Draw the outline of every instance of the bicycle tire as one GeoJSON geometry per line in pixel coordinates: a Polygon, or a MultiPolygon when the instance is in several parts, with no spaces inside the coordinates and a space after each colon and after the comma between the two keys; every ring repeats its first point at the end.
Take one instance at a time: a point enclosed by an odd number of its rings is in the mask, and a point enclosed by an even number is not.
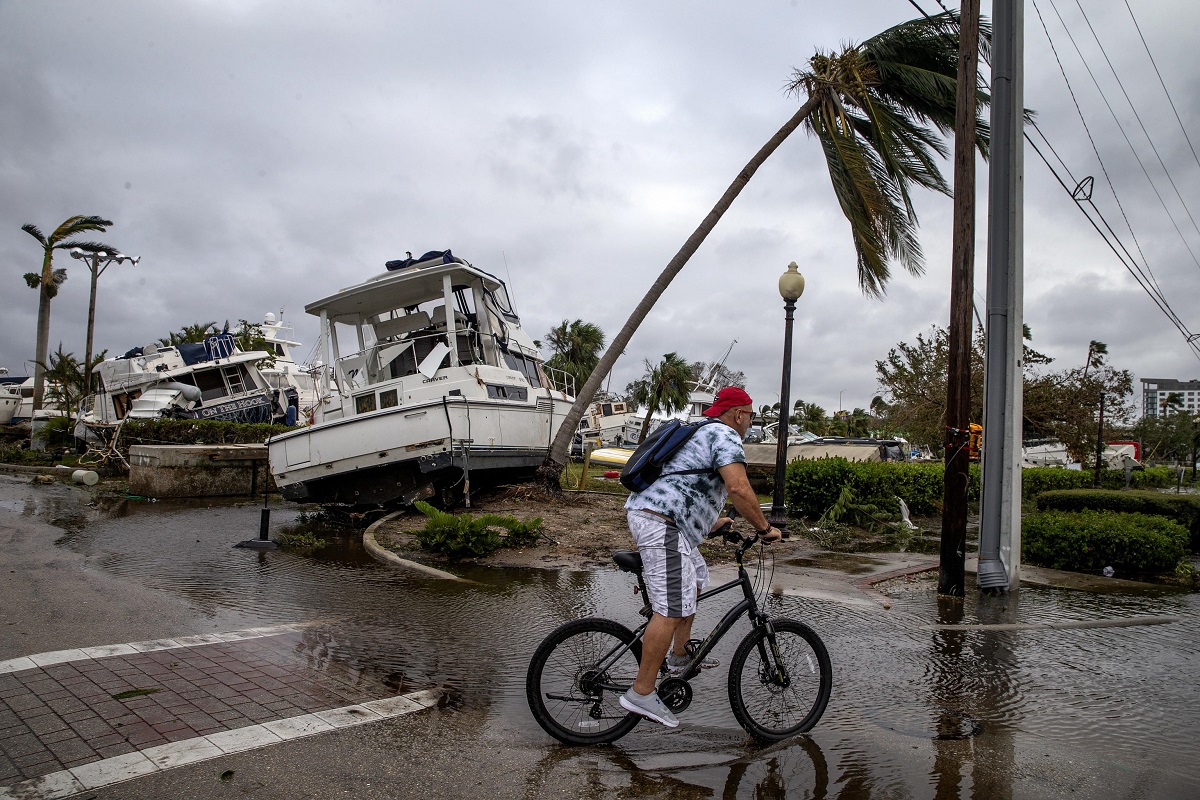
{"type": "Polygon", "coordinates": [[[775,657],[766,627],[755,627],[740,643],[731,661],[728,682],[729,697],[732,711],[743,728],[761,743],[779,741],[811,729],[823,714],[832,690],[832,671],[827,649],[817,634],[804,624],[792,619],[777,619],[772,622],[776,647],[789,681],[782,685],[774,672],[775,657]]]}
{"type": "Polygon", "coordinates": [[[636,679],[641,657],[641,643],[629,629],[613,621],[600,618],[586,618],[566,623],[546,637],[531,657],[526,680],[527,701],[534,718],[545,731],[563,743],[571,745],[589,745],[613,742],[626,734],[642,719],[639,715],[628,712],[618,704],[620,696],[636,679]],[[596,662],[614,649],[631,643],[631,648],[613,665],[599,673],[595,671],[596,662]],[[625,687],[619,691],[596,684],[625,687]]]}

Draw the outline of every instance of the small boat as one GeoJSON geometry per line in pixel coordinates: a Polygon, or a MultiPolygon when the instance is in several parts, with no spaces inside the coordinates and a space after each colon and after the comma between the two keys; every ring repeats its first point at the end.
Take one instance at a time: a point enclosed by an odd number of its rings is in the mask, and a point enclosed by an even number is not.
{"type": "Polygon", "coordinates": [[[624,467],[628,460],[633,455],[634,449],[615,447],[602,447],[592,451],[590,458],[590,463],[594,465],[605,466],[609,466],[619,468],[624,467]]]}
{"type": "Polygon", "coordinates": [[[268,443],[269,467],[283,497],[292,501],[353,505],[406,504],[438,492],[469,494],[471,482],[505,482],[531,477],[547,456],[550,444],[572,405],[574,388],[567,374],[549,369],[515,313],[504,282],[446,250],[386,263],[388,271],[306,305],[305,312],[319,317],[324,357],[319,373],[321,398],[310,425],[272,437],[268,443]]]}
{"type": "Polygon", "coordinates": [[[21,395],[19,387],[25,378],[9,378],[7,368],[0,366],[0,425],[6,425],[12,422],[21,404],[21,395]]]}
{"type": "Polygon", "coordinates": [[[221,420],[248,423],[265,423],[283,420],[290,407],[298,404],[294,390],[277,390],[270,385],[255,365],[269,354],[265,351],[240,351],[229,333],[209,336],[204,342],[168,346],[150,345],[134,348],[118,357],[104,360],[93,369],[97,385],[96,392],[81,403],[79,424],[76,428],[76,436],[83,439],[90,438],[80,426],[95,433],[130,419],[186,418],[221,420]]]}

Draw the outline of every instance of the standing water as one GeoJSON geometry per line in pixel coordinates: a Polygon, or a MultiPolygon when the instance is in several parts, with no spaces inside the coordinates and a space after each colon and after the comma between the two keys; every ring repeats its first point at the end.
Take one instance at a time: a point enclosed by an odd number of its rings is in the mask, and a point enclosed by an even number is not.
{"type": "MultiPolygon", "coordinates": [[[[879,605],[773,595],[769,611],[805,621],[825,639],[833,663],[834,691],[824,717],[811,734],[767,748],[753,744],[728,710],[725,667],[747,626],[745,622],[714,653],[723,665],[694,679],[695,698],[674,732],[646,722],[612,747],[563,748],[543,733],[529,714],[523,690],[527,660],[542,638],[562,621],[595,614],[635,627],[639,620],[630,577],[613,569],[595,571],[463,569],[473,583],[454,583],[379,564],[362,553],[358,532],[342,531],[335,545],[309,554],[231,548],[256,533],[260,510],[254,505],[209,507],[128,502],[114,512],[75,522],[63,543],[108,572],[187,599],[223,626],[238,627],[318,620],[300,645],[316,669],[328,664],[395,688],[445,687],[452,699],[446,724],[462,724],[479,743],[543,751],[537,786],[563,771],[594,770],[598,781],[625,797],[901,797],[1188,796],[1200,780],[1200,749],[1193,732],[1200,718],[1197,596],[1167,591],[1106,595],[1028,587],[1005,597],[939,602],[926,583],[894,592],[890,611],[879,605]],[[1090,628],[1096,621],[1147,616],[1176,618],[1170,624],[1090,628]]],[[[721,594],[700,612],[695,630],[703,633],[733,601],[721,594]]],[[[298,524],[295,511],[274,509],[273,534],[298,524]]]]}

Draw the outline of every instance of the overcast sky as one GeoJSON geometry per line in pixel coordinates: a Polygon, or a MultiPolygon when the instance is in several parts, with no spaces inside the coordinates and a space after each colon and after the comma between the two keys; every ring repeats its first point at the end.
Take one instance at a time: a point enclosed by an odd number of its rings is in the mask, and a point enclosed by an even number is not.
{"type": "MultiPolygon", "coordinates": [[[[676,0],[424,2],[198,0],[77,2],[0,0],[0,365],[27,374],[34,356],[37,298],[20,276],[40,268],[40,247],[19,226],[30,221],[48,233],[73,214],[96,214],[116,223],[100,240],[141,259],[140,266],[112,266],[100,279],[95,345],[114,355],[195,322],[257,320],[282,308],[308,353],[318,331],[303,305],[380,272],[388,259],[444,248],[507,280],[528,333],[538,339],[561,320],[583,318],[611,335],[749,158],[798,107],[782,86],[815,51],[861,40],[918,14],[906,0],[701,2],[676,0]]],[[[643,362],[674,350],[690,360],[716,360],[737,339],[726,366],[745,372],[756,404],[778,401],[784,323],[776,279],[794,259],[808,280],[797,310],[792,396],[835,409],[867,406],[878,390],[874,365],[896,344],[948,321],[951,201],[939,195],[918,196],[926,273],[916,278],[897,268],[884,300],[865,298],[856,286],[853,249],[816,142],[799,131],[762,168],[633,338],[610,383],[615,390],[641,375],[643,362]]],[[[1190,330],[1199,330],[1200,231],[1175,192],[1197,205],[1200,169],[1132,24],[1132,8],[1184,125],[1199,131],[1200,4],[1171,0],[1085,2],[1090,21],[1158,149],[1155,156],[1073,0],[1054,0],[1113,108],[1106,108],[1048,0],[1038,1],[1124,214],[1114,201],[1031,2],[1026,4],[1026,99],[1074,179],[1096,176],[1095,201],[1132,251],[1139,247],[1162,290],[1190,330]]],[[[1200,364],[1182,336],[1131,277],[1033,152],[1026,149],[1025,320],[1055,369],[1081,365],[1091,339],[1107,342],[1113,364],[1140,377],[1200,378],[1200,364]]],[[[51,346],[84,354],[88,269],[62,253],[55,262],[71,275],[52,305],[51,346]]],[[[975,300],[983,312],[987,217],[980,207],[975,300]]]]}

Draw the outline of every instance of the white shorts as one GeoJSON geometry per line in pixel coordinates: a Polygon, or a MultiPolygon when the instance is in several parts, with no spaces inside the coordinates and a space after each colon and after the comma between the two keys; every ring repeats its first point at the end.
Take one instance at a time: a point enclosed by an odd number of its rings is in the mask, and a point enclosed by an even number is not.
{"type": "Polygon", "coordinates": [[[630,510],[627,515],[629,527],[643,563],[643,574],[653,611],[665,617],[681,618],[693,615],[696,610],[697,595],[707,587],[709,579],[708,568],[701,554],[678,530],[673,523],[662,517],[639,510],[630,510]]]}

